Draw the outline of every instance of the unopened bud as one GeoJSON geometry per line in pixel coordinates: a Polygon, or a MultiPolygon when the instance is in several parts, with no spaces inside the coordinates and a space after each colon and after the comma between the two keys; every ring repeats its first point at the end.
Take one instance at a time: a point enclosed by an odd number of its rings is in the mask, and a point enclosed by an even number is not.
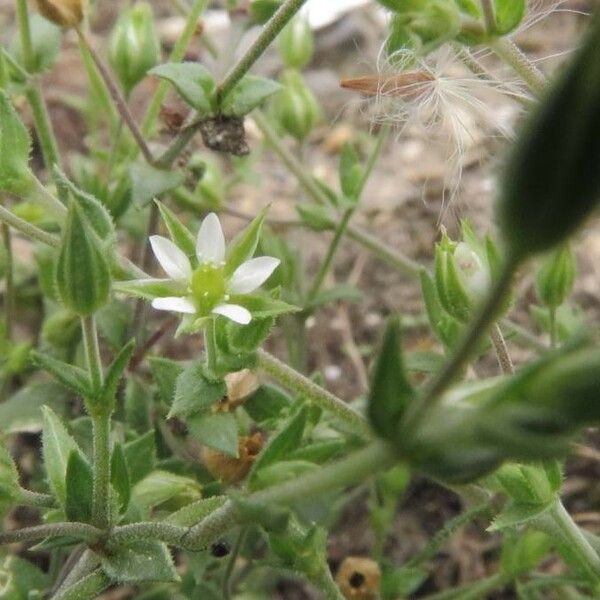
{"type": "Polygon", "coordinates": [[[304,16],[298,16],[291,21],[283,30],[279,38],[279,46],[280,52],[286,67],[290,68],[301,69],[309,63],[313,55],[314,47],[314,43],[313,36],[308,19],[304,16]]]}
{"type": "Polygon", "coordinates": [[[282,128],[288,133],[298,140],[304,140],[310,133],[320,118],[321,112],[317,101],[313,93],[307,86],[300,73],[295,70],[287,70],[282,75],[280,80],[284,87],[277,95],[275,99],[275,114],[282,128]]]}
{"type": "Polygon", "coordinates": [[[575,258],[570,245],[565,245],[544,258],[537,273],[536,280],[536,287],[537,295],[545,306],[549,308],[556,308],[564,303],[566,299],[571,292],[575,281],[576,271],[575,258]]]}
{"type": "Polygon", "coordinates": [[[131,8],[122,13],[117,22],[111,35],[110,44],[109,59],[112,67],[118,76],[122,86],[127,94],[143,79],[148,71],[158,63],[160,48],[154,24],[154,18],[151,6],[146,3],[138,3],[131,8]]]}
{"type": "Polygon", "coordinates": [[[353,557],[351,556],[344,559],[338,570],[335,580],[344,597],[348,600],[376,600],[380,596],[381,573],[380,567],[376,562],[369,558],[363,557],[353,557]]]}
{"type": "Polygon", "coordinates": [[[85,5],[85,0],[36,0],[37,6],[40,13],[46,18],[57,25],[69,28],[74,27],[80,24],[83,18],[85,5]]]}
{"type": "Polygon", "coordinates": [[[73,200],[70,205],[64,229],[55,272],[56,287],[59,298],[64,306],[75,313],[81,316],[89,315],[99,309],[108,301],[111,284],[111,275],[106,248],[87,221],[82,210],[73,200]]]}

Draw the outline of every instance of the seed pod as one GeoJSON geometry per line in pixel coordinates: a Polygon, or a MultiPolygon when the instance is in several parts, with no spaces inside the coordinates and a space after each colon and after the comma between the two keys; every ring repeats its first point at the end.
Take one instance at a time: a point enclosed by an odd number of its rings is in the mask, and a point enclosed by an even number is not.
{"type": "Polygon", "coordinates": [[[68,213],[56,266],[55,279],[58,296],[64,306],[73,312],[81,316],[89,315],[99,309],[108,301],[111,284],[111,274],[105,246],[99,239],[87,222],[82,211],[75,202],[71,202],[68,213]]]}
{"type": "Polygon", "coordinates": [[[74,27],[80,24],[83,18],[85,4],[85,0],[36,0],[37,6],[40,13],[47,19],[59,26],[69,28],[74,27]]]}
{"type": "Polygon", "coordinates": [[[304,140],[310,133],[319,119],[321,114],[320,108],[316,99],[299,72],[295,70],[286,70],[281,77],[281,83],[285,86],[277,95],[275,99],[275,115],[283,129],[299,141],[304,140]]]}
{"type": "Polygon", "coordinates": [[[575,57],[530,119],[525,131],[509,160],[504,179],[503,190],[498,208],[501,229],[514,260],[522,259],[528,255],[546,250],[565,240],[595,208],[600,198],[600,45],[600,11],[592,20],[589,31],[575,57]]]}
{"type": "Polygon", "coordinates": [[[133,88],[144,78],[148,70],[155,66],[159,59],[159,43],[154,24],[154,16],[151,6],[146,3],[138,3],[121,14],[113,30],[110,41],[109,58],[111,66],[117,75],[126,94],[130,93],[133,88]]]}
{"type": "Polygon", "coordinates": [[[537,273],[536,280],[536,290],[539,298],[546,307],[555,308],[563,304],[566,299],[571,292],[575,281],[576,271],[575,257],[569,244],[567,244],[553,252],[543,260],[537,273]]]}
{"type": "Polygon", "coordinates": [[[314,45],[313,34],[308,19],[304,16],[297,16],[284,28],[279,37],[279,47],[285,66],[289,68],[301,69],[309,63],[313,55],[314,49],[314,45]]]}
{"type": "Polygon", "coordinates": [[[349,556],[345,558],[339,568],[335,579],[344,597],[348,600],[375,600],[379,598],[381,579],[381,571],[379,565],[370,558],[349,556]]]}

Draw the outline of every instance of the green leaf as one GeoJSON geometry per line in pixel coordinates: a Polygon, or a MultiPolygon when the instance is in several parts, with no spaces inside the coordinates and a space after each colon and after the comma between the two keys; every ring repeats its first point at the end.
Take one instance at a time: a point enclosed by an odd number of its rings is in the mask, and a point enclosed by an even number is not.
{"type": "Polygon", "coordinates": [[[552,539],[547,535],[540,531],[529,530],[525,531],[513,531],[507,530],[503,532],[503,541],[500,562],[500,570],[502,574],[513,580],[527,573],[536,567],[548,555],[552,548],[552,539]]]}
{"type": "Polygon", "coordinates": [[[83,397],[88,397],[91,393],[91,387],[88,375],[83,369],[56,359],[48,355],[40,353],[36,351],[32,351],[30,355],[33,363],[37,366],[45,370],[55,377],[62,385],[79,395],[83,397]]]}
{"type": "Polygon", "coordinates": [[[113,289],[116,292],[125,294],[144,299],[151,300],[158,297],[183,296],[186,291],[184,286],[177,282],[171,279],[159,279],[149,278],[147,279],[120,281],[114,282],[113,289]]]}
{"type": "Polygon", "coordinates": [[[158,388],[158,393],[160,398],[167,406],[171,406],[175,393],[177,379],[184,370],[184,366],[180,362],[165,358],[159,357],[149,357],[149,364],[153,379],[158,388]]]}
{"type": "Polygon", "coordinates": [[[283,410],[287,409],[291,404],[291,399],[288,395],[278,388],[266,383],[258,388],[244,403],[244,408],[253,420],[260,424],[268,420],[272,420],[278,418],[283,410]]]}
{"type": "Polygon", "coordinates": [[[124,456],[130,478],[131,485],[133,485],[142,479],[153,470],[156,462],[156,456],[155,433],[153,429],[145,434],[124,445],[123,450],[124,456]]]}
{"type": "Polygon", "coordinates": [[[100,399],[100,405],[104,406],[113,406],[116,401],[116,396],[119,383],[124,372],[127,367],[135,349],[135,340],[130,340],[120,351],[114,359],[108,368],[104,384],[102,388],[100,399]]]}
{"type": "Polygon", "coordinates": [[[172,84],[183,99],[194,108],[200,112],[207,115],[213,111],[212,100],[215,88],[215,84],[211,74],[207,69],[198,63],[194,62],[184,62],[182,63],[169,63],[161,65],[150,70],[149,73],[167,80],[172,84]]]}
{"type": "Polygon", "coordinates": [[[368,413],[371,424],[377,433],[384,438],[391,441],[396,441],[398,434],[398,427],[408,405],[414,397],[415,393],[405,374],[401,347],[401,327],[399,319],[393,317],[388,323],[381,348],[376,363],[369,393],[368,408],[368,413]]]}
{"type": "Polygon", "coordinates": [[[129,504],[131,496],[131,484],[123,447],[117,443],[113,449],[111,457],[111,483],[119,498],[119,506],[121,513],[125,512],[129,504]]]}
{"type": "Polygon", "coordinates": [[[277,316],[290,313],[297,312],[302,309],[275,298],[272,298],[266,295],[252,294],[247,294],[243,295],[232,295],[230,299],[232,303],[241,305],[249,310],[254,318],[264,318],[277,316]]]}
{"type": "Polygon", "coordinates": [[[399,568],[384,568],[381,581],[381,596],[383,600],[394,600],[409,596],[418,590],[421,585],[422,585],[429,575],[425,570],[415,567],[401,567],[399,568]]]}
{"type": "Polygon", "coordinates": [[[296,450],[288,456],[292,459],[309,461],[313,463],[323,463],[338,454],[347,446],[347,442],[343,439],[339,438],[332,438],[311,443],[296,450]]]}
{"type": "Polygon", "coordinates": [[[328,207],[314,204],[300,203],[296,203],[295,208],[300,218],[307,227],[314,231],[327,231],[335,228],[335,218],[330,208],[328,207]]]}
{"type": "Polygon", "coordinates": [[[102,566],[107,575],[113,580],[120,583],[165,582],[173,582],[179,579],[169,551],[165,544],[158,542],[149,542],[145,541],[132,543],[126,546],[117,547],[111,554],[102,557],[102,566]]]}
{"type": "Polygon", "coordinates": [[[195,414],[204,412],[217,402],[224,398],[228,392],[224,381],[211,379],[206,376],[203,363],[195,363],[186,367],[178,377],[176,383],[174,399],[169,412],[166,418],[177,417],[185,418],[195,414]]]}
{"type": "Polygon", "coordinates": [[[125,421],[128,426],[139,434],[145,434],[151,427],[151,410],[153,407],[152,399],[153,395],[150,385],[145,381],[140,378],[133,376],[128,376],[124,396],[124,415],[125,421]]]}
{"type": "Polygon", "coordinates": [[[222,113],[228,116],[233,116],[242,117],[258,106],[267,98],[282,88],[280,84],[272,80],[257,76],[251,75],[246,75],[242,79],[224,100],[221,107],[222,113]]]}
{"type": "Polygon", "coordinates": [[[183,173],[174,170],[158,169],[144,162],[130,164],[129,172],[132,190],[132,200],[135,206],[140,208],[145,206],[155,198],[174,189],[180,185],[185,181],[185,177],[183,173]]]}
{"type": "Polygon", "coordinates": [[[175,214],[162,203],[157,201],[156,203],[159,209],[163,221],[168,229],[170,237],[177,246],[182,249],[187,256],[195,258],[196,252],[196,241],[194,236],[184,224],[179,220],[175,214]]]}
{"type": "Polygon", "coordinates": [[[307,473],[318,469],[320,465],[304,460],[284,460],[264,467],[255,475],[254,482],[254,489],[261,489],[283,483],[297,478],[307,473]]]}
{"type": "Polygon", "coordinates": [[[177,525],[184,527],[191,527],[222,506],[228,499],[224,496],[215,496],[198,500],[182,508],[168,516],[165,521],[170,524],[177,525]]]}
{"type": "Polygon", "coordinates": [[[84,522],[90,522],[92,515],[92,501],[93,479],[92,469],[88,462],[83,456],[79,450],[75,449],[70,451],[68,458],[66,470],[66,490],[65,513],[69,521],[84,522]]]}
{"type": "Polygon", "coordinates": [[[495,0],[495,8],[496,30],[499,35],[506,35],[515,29],[521,22],[525,14],[526,4],[525,0],[495,0]]]}
{"type": "Polygon", "coordinates": [[[227,253],[226,264],[224,270],[225,275],[229,276],[244,262],[253,257],[257,247],[268,208],[266,207],[255,217],[251,223],[236,236],[229,246],[227,253]]]}
{"type": "Polygon", "coordinates": [[[361,190],[363,181],[363,170],[358,155],[353,147],[348,144],[345,144],[340,155],[339,174],[341,190],[346,198],[353,201],[357,200],[361,190]]]}
{"type": "Polygon", "coordinates": [[[30,600],[28,598],[43,597],[43,592],[46,591],[50,583],[49,577],[33,564],[27,560],[19,557],[10,555],[3,558],[0,567],[0,579],[3,583],[2,590],[2,598],[6,600],[30,600]],[[39,591],[39,596],[33,596],[34,591],[39,591]]]}
{"type": "Polygon", "coordinates": [[[63,386],[58,384],[45,382],[46,383],[34,383],[26,386],[7,400],[0,404],[0,430],[6,433],[38,433],[42,428],[43,418],[42,407],[46,405],[56,412],[61,414],[65,412],[66,405],[70,395],[63,386]]]}
{"type": "Polygon", "coordinates": [[[43,421],[42,442],[44,463],[50,487],[60,502],[64,507],[66,500],[66,482],[67,466],[71,452],[80,452],[77,445],[58,417],[47,405],[42,408],[43,414],[43,421]]]}
{"type": "Polygon", "coordinates": [[[28,165],[31,148],[31,140],[27,129],[18,116],[5,92],[0,89],[0,189],[18,195],[26,195],[31,187],[32,175],[29,170],[28,165]]]}
{"type": "Polygon", "coordinates": [[[197,481],[188,477],[184,477],[164,470],[157,470],[151,472],[134,486],[132,493],[133,502],[139,507],[145,510],[151,509],[177,497],[179,501],[186,504],[197,500],[201,497],[201,488],[197,481]]]}
{"type": "Polygon", "coordinates": [[[238,424],[236,418],[232,413],[219,412],[212,414],[205,414],[195,415],[187,419],[187,423],[190,435],[202,444],[214,449],[222,453],[232,457],[237,458],[239,445],[238,436],[238,424]]]}
{"type": "Polygon", "coordinates": [[[19,496],[19,474],[12,458],[8,451],[2,446],[0,446],[0,519],[4,517],[15,504],[19,496]]]}
{"type": "Polygon", "coordinates": [[[283,532],[287,528],[290,518],[290,511],[285,508],[271,504],[265,503],[250,497],[245,497],[237,493],[231,493],[230,498],[236,510],[239,519],[244,523],[258,524],[263,527],[266,531],[279,532],[283,532]]]}
{"type": "Polygon", "coordinates": [[[259,318],[255,318],[247,325],[239,325],[231,321],[226,322],[226,334],[229,347],[233,352],[244,353],[250,353],[256,351],[268,337],[275,323],[273,318],[269,318],[263,319],[259,318]]]}
{"type": "Polygon", "coordinates": [[[258,485],[257,476],[260,470],[276,462],[283,460],[291,455],[301,444],[307,418],[307,411],[306,407],[302,407],[299,411],[286,422],[279,432],[276,433],[269,441],[255,461],[247,479],[247,484],[249,489],[257,489],[258,485]]]}
{"type": "Polygon", "coordinates": [[[509,502],[488,528],[487,531],[492,532],[500,531],[509,527],[522,526],[535,520],[547,512],[552,507],[552,503],[540,504],[524,504],[516,502],[509,502]]]}
{"type": "Polygon", "coordinates": [[[128,341],[129,327],[133,314],[131,303],[123,301],[112,301],[104,307],[95,315],[99,332],[101,336],[109,345],[111,349],[115,352],[119,351],[128,341]]]}

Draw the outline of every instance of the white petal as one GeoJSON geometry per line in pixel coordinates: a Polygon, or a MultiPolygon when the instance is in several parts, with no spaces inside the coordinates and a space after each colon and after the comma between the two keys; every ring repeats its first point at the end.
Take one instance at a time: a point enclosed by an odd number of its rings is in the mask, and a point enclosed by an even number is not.
{"type": "Polygon", "coordinates": [[[242,294],[252,292],[265,282],[280,263],[280,259],[266,256],[254,258],[241,264],[235,271],[232,276],[229,284],[228,291],[233,294],[242,294]]]}
{"type": "Polygon", "coordinates": [[[153,252],[164,271],[173,279],[178,280],[187,280],[191,278],[192,272],[190,262],[184,252],[170,240],[164,237],[155,235],[150,237],[150,241],[153,252]]]}
{"type": "Polygon", "coordinates": [[[197,238],[196,247],[197,258],[200,263],[209,262],[216,264],[222,263],[225,258],[225,240],[219,219],[215,213],[209,213],[202,222],[197,238]]]}
{"type": "Polygon", "coordinates": [[[232,304],[222,304],[215,307],[211,312],[217,314],[224,316],[237,323],[244,325],[250,323],[252,316],[250,312],[245,308],[241,306],[232,304]]]}
{"type": "Polygon", "coordinates": [[[158,310],[162,310],[188,314],[195,314],[197,310],[193,303],[185,297],[163,297],[161,298],[156,298],[151,302],[152,307],[158,310]]]}

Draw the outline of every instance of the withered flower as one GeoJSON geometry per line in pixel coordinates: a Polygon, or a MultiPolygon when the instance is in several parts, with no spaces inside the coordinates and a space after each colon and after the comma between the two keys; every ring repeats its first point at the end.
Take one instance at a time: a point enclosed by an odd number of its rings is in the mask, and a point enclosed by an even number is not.
{"type": "Polygon", "coordinates": [[[255,459],[262,449],[264,444],[264,441],[261,433],[257,432],[250,436],[241,436],[239,440],[238,458],[233,458],[208,447],[203,446],[201,450],[201,458],[204,465],[211,475],[226,485],[234,484],[244,479],[250,470],[255,459]]]}
{"type": "Polygon", "coordinates": [[[68,28],[76,26],[80,24],[83,18],[85,4],[85,0],[36,0],[36,2],[39,12],[47,19],[59,26],[68,28]]]}

